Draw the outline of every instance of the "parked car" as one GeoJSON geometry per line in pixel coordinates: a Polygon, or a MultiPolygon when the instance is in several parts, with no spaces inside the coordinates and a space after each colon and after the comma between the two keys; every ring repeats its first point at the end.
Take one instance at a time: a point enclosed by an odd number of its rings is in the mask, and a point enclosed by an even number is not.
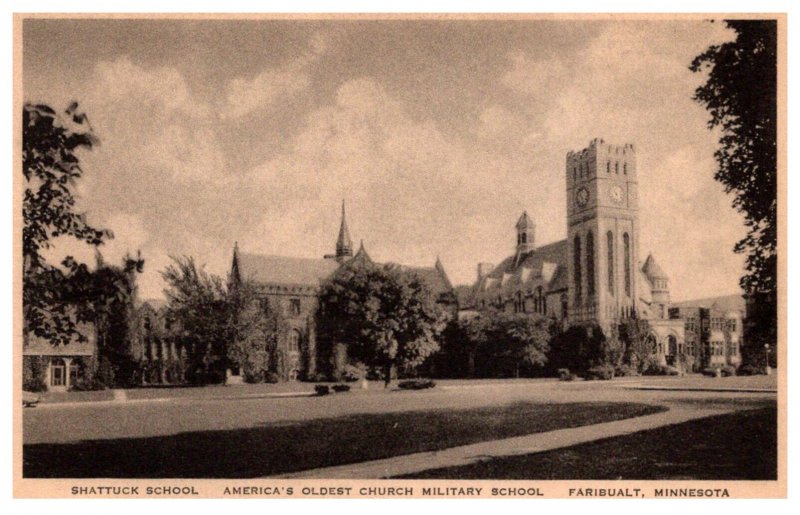
{"type": "Polygon", "coordinates": [[[23,391],[22,399],[23,407],[35,407],[39,403],[40,399],[40,395],[32,392],[23,391]]]}

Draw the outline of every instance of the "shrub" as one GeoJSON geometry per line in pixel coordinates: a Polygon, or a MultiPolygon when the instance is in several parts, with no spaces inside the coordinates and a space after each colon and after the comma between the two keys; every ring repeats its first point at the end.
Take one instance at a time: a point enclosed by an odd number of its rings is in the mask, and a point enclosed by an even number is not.
{"type": "Polygon", "coordinates": [[[327,395],[331,392],[329,386],[325,385],[316,385],[315,387],[315,391],[316,395],[321,396],[327,395]]]}
{"type": "Polygon", "coordinates": [[[589,368],[587,371],[585,377],[588,380],[611,380],[614,376],[614,368],[609,365],[600,365],[589,368]]]}
{"type": "Polygon", "coordinates": [[[708,367],[702,370],[702,374],[705,376],[712,377],[717,377],[718,372],[720,368],[714,367],[708,367]]]}
{"type": "Polygon", "coordinates": [[[342,375],[342,380],[349,382],[355,382],[360,380],[366,376],[366,367],[360,363],[354,364],[349,364],[345,366],[342,375]]]}
{"type": "Polygon", "coordinates": [[[680,375],[680,371],[674,367],[667,365],[651,364],[643,373],[643,375],[656,376],[676,376],[680,375]]]}
{"type": "Polygon", "coordinates": [[[267,383],[274,384],[280,382],[280,377],[276,372],[272,371],[265,374],[265,382],[267,383]]]}
{"type": "Polygon", "coordinates": [[[616,367],[613,374],[617,377],[626,377],[639,376],[640,374],[636,367],[629,365],[623,364],[616,367]]]}
{"type": "Polygon", "coordinates": [[[730,365],[725,365],[721,367],[721,373],[723,377],[727,377],[734,376],[736,373],[736,368],[730,365]]]}
{"type": "Polygon", "coordinates": [[[47,390],[47,386],[45,381],[46,367],[45,358],[40,356],[25,356],[23,360],[23,390],[33,392],[43,392],[47,390]]]}
{"type": "Polygon", "coordinates": [[[90,379],[85,378],[81,378],[74,382],[71,386],[70,391],[93,391],[102,390],[106,389],[106,386],[90,379]]]}
{"type": "Polygon", "coordinates": [[[570,373],[569,369],[565,368],[560,368],[557,372],[560,380],[563,381],[571,381],[575,379],[574,375],[570,373]]]}
{"type": "Polygon", "coordinates": [[[309,382],[324,382],[328,379],[326,375],[320,372],[315,373],[315,374],[308,376],[306,380],[309,382]]]}
{"type": "Polygon", "coordinates": [[[399,382],[398,386],[402,389],[418,390],[431,388],[435,387],[435,382],[429,379],[415,379],[411,380],[407,380],[399,382]]]}
{"type": "Polygon", "coordinates": [[[754,375],[758,375],[762,373],[763,369],[757,367],[750,364],[746,364],[739,367],[737,371],[737,375],[748,376],[754,375]]]}
{"type": "Polygon", "coordinates": [[[114,368],[111,362],[107,357],[103,356],[98,360],[93,382],[102,387],[115,387],[115,373],[114,368]]]}
{"type": "Polygon", "coordinates": [[[338,392],[347,392],[351,389],[349,385],[343,384],[337,384],[333,386],[332,387],[333,391],[338,392]]]}

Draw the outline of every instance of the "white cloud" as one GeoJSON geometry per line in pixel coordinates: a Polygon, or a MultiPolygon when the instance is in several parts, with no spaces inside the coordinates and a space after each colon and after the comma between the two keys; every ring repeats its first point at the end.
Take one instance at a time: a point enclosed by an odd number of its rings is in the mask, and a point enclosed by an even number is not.
{"type": "Polygon", "coordinates": [[[262,71],[251,78],[236,77],[229,82],[224,102],[220,109],[220,116],[224,119],[235,119],[260,110],[268,110],[272,108],[278,103],[296,95],[308,89],[311,83],[309,66],[318,60],[326,51],[328,46],[326,37],[320,33],[315,33],[309,41],[307,50],[297,57],[280,66],[262,71]]]}

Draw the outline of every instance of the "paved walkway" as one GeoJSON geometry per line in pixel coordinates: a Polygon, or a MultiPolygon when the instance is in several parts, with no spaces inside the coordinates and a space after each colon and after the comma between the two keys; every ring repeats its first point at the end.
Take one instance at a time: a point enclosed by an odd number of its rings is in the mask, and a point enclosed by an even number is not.
{"type": "Polygon", "coordinates": [[[374,479],[379,479],[416,473],[426,470],[465,465],[500,457],[530,454],[566,447],[597,440],[685,422],[691,420],[733,412],[736,409],[720,409],[671,407],[669,411],[635,418],[503,439],[450,448],[439,451],[418,453],[359,463],[321,468],[274,476],[280,478],[374,479]]]}

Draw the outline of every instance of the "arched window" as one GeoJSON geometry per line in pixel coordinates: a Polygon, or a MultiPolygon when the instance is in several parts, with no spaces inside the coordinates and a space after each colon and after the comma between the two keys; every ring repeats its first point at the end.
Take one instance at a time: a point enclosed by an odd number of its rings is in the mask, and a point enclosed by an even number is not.
{"type": "Polygon", "coordinates": [[[527,242],[527,234],[524,232],[520,234],[520,239],[522,244],[528,243],[527,242]]]}
{"type": "Polygon", "coordinates": [[[631,297],[631,247],[630,238],[628,233],[624,233],[623,237],[624,255],[624,278],[625,292],[626,296],[631,297]]]}
{"type": "Polygon", "coordinates": [[[295,329],[291,331],[289,335],[288,346],[288,350],[296,352],[299,351],[300,345],[300,335],[299,331],[295,329]]]}
{"type": "Polygon", "coordinates": [[[608,268],[607,274],[608,278],[608,288],[609,292],[612,296],[615,294],[614,287],[614,236],[612,231],[607,231],[607,248],[608,256],[607,254],[608,268]]]}
{"type": "Polygon", "coordinates": [[[577,181],[577,167],[574,167],[573,170],[573,180],[576,181],[577,181]]]}
{"type": "Polygon", "coordinates": [[[611,171],[610,167],[610,163],[611,164],[609,160],[607,163],[607,172],[609,175],[611,171]]]}
{"type": "Polygon", "coordinates": [[[582,296],[582,287],[581,252],[581,243],[580,238],[577,234],[574,239],[573,260],[575,297],[576,301],[580,301],[582,296]]]}
{"type": "Polygon", "coordinates": [[[619,162],[615,162],[615,173],[618,174],[619,174],[619,162]]]}
{"type": "Polygon", "coordinates": [[[541,286],[536,288],[535,293],[535,310],[537,314],[546,315],[546,299],[543,292],[543,288],[541,286]]]}
{"type": "Polygon", "coordinates": [[[593,233],[589,230],[586,240],[586,264],[587,286],[587,296],[592,297],[595,293],[595,267],[594,244],[593,233]]]}
{"type": "Polygon", "coordinates": [[[623,166],[623,174],[626,175],[627,175],[627,163],[624,163],[623,166]]]}

